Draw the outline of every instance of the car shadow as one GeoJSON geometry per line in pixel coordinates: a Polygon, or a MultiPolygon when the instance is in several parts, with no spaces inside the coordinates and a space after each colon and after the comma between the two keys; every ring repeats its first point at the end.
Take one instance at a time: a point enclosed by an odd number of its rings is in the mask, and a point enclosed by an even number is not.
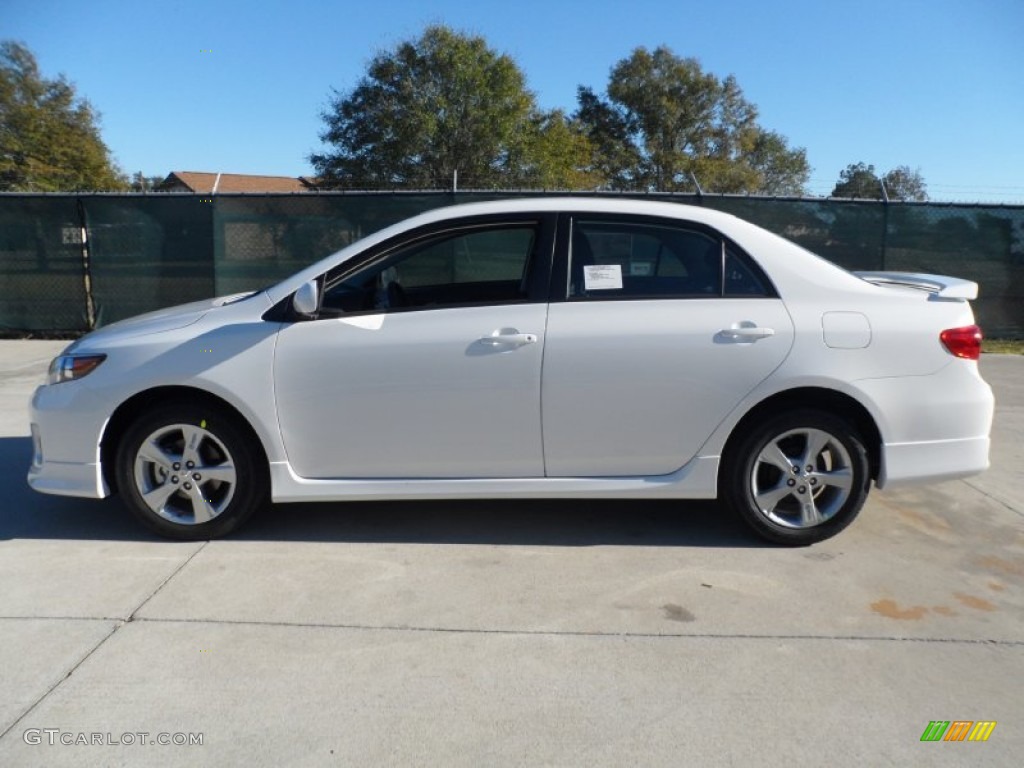
{"type": "MultiPolygon", "coordinates": [[[[712,501],[636,500],[478,500],[335,502],[277,504],[251,517],[231,539],[246,541],[283,541],[361,543],[488,544],[519,546],[642,546],[771,547],[749,533],[744,525],[712,501]]],[[[1,437],[0,442],[0,490],[4,496],[0,512],[0,539],[53,539],[139,541],[161,540],[136,522],[118,499],[93,500],[45,495],[32,491],[25,478],[31,455],[31,440],[27,437],[1,437]]]]}

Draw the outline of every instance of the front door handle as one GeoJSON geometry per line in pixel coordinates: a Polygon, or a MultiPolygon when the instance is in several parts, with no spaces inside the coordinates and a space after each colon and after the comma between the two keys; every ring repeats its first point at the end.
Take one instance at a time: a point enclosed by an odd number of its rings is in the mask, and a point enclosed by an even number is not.
{"type": "Polygon", "coordinates": [[[480,338],[480,341],[494,347],[510,347],[514,348],[537,342],[538,338],[536,334],[526,333],[520,333],[516,328],[502,328],[495,330],[491,335],[480,338]]]}

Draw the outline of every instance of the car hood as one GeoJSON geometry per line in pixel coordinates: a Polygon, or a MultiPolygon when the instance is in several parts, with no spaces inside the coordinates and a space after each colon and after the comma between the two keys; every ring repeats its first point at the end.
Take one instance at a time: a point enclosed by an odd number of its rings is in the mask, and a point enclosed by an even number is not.
{"type": "Polygon", "coordinates": [[[112,338],[122,339],[164,332],[183,328],[196,322],[210,311],[252,296],[255,292],[243,293],[203,300],[157,310],[110,324],[88,334],[69,346],[65,352],[70,352],[82,346],[94,346],[112,338]]]}

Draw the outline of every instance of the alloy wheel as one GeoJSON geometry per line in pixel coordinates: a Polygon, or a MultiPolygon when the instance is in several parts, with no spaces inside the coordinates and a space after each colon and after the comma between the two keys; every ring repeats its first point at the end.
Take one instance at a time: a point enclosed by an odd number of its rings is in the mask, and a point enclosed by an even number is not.
{"type": "Polygon", "coordinates": [[[854,478],[852,461],[849,453],[840,440],[823,429],[804,428],[789,430],[769,440],[760,451],[752,466],[750,485],[755,505],[764,517],[781,526],[800,529],[814,527],[826,522],[836,515],[850,496],[854,478]]]}
{"type": "Polygon", "coordinates": [[[229,505],[237,487],[237,472],[234,460],[222,441],[204,427],[192,424],[176,423],[159,428],[143,440],[136,453],[134,463],[134,477],[137,489],[147,507],[164,519],[177,524],[194,525],[205,523],[219,516],[229,505]]]}

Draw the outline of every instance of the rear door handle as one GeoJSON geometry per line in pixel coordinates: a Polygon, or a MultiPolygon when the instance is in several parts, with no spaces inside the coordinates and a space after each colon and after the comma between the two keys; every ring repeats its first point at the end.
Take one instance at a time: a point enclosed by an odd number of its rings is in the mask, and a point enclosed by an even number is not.
{"type": "Polygon", "coordinates": [[[755,326],[753,323],[742,323],[729,328],[720,330],[719,335],[727,339],[746,341],[752,341],[773,336],[775,332],[773,328],[755,326]]]}
{"type": "Polygon", "coordinates": [[[491,346],[498,347],[518,347],[537,342],[538,338],[536,334],[526,333],[520,333],[516,328],[502,328],[494,331],[490,336],[481,337],[480,341],[491,346]]]}

